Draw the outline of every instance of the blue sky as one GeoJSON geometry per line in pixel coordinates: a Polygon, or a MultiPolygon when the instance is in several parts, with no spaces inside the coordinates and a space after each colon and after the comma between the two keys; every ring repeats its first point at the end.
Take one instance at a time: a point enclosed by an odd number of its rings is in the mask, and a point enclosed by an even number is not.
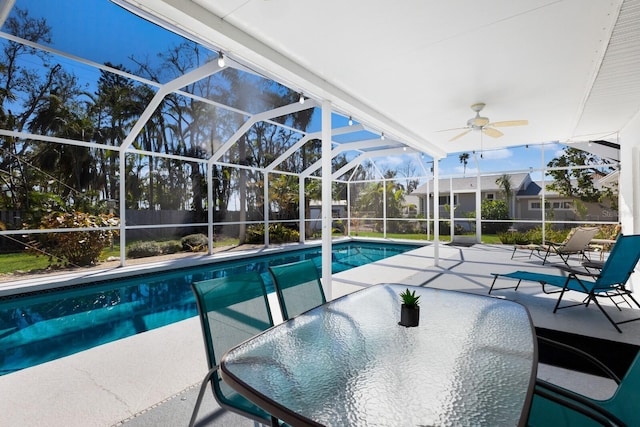
{"type": "Polygon", "coordinates": [[[15,6],[29,10],[32,17],[46,17],[47,22],[52,29],[52,46],[60,50],[101,63],[109,61],[115,64],[121,63],[130,68],[136,67],[127,57],[133,54],[138,57],[154,57],[157,52],[164,51],[167,45],[178,44],[185,39],[148,22],[141,28],[143,20],[107,0],[17,0],[15,6]]]}
{"type": "MultiPolygon", "coordinates": [[[[121,64],[133,71],[138,66],[128,58],[132,55],[142,60],[156,61],[157,53],[166,51],[168,46],[176,46],[185,40],[181,37],[143,20],[107,0],[17,0],[16,6],[30,11],[31,17],[45,17],[52,30],[52,47],[99,63],[110,62],[114,64],[121,64]]],[[[541,146],[531,146],[528,150],[523,147],[483,152],[483,159],[479,159],[480,167],[483,173],[496,171],[537,169],[541,167],[541,146]]],[[[462,175],[464,168],[456,153],[440,161],[440,175],[462,175]]],[[[95,85],[99,73],[95,69],[64,59],[58,59],[63,63],[73,62],[74,73],[89,85],[95,85]]],[[[400,157],[393,159],[379,159],[375,162],[383,169],[394,169],[404,162],[411,161],[418,162],[414,157],[400,157]]],[[[544,165],[554,157],[561,148],[558,144],[546,144],[544,165]]],[[[471,157],[467,165],[465,175],[474,175],[478,167],[471,157]]],[[[347,118],[334,116],[334,127],[346,126],[347,118]]],[[[431,166],[427,156],[423,161],[428,171],[431,166]]],[[[315,117],[312,127],[319,127],[319,117],[315,117]]]]}

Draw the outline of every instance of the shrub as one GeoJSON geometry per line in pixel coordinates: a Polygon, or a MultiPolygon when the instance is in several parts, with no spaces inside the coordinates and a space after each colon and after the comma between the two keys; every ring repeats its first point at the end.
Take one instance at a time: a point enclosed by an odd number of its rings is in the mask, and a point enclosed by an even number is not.
{"type": "MultiPolygon", "coordinates": [[[[483,200],[481,206],[481,218],[487,220],[509,220],[509,210],[505,200],[483,200]]],[[[511,223],[507,222],[489,223],[482,223],[482,232],[486,234],[494,234],[504,232],[510,227],[511,223]]]]}
{"type": "Polygon", "coordinates": [[[498,233],[498,237],[502,244],[524,244],[533,243],[529,239],[529,237],[526,232],[502,232],[498,233]]]}
{"type": "MultiPolygon", "coordinates": [[[[299,241],[300,235],[298,231],[286,227],[281,224],[271,224],[269,227],[270,242],[276,243],[297,242],[299,241]]],[[[256,224],[247,228],[246,238],[246,242],[259,244],[264,242],[264,224],[256,224]]]]}
{"type": "Polygon", "coordinates": [[[160,243],[160,247],[162,254],[173,254],[182,251],[183,247],[181,243],[182,242],[172,241],[166,241],[168,242],[164,242],[160,243]]]}
{"type": "MultiPolygon", "coordinates": [[[[57,267],[73,265],[78,266],[85,266],[97,263],[100,255],[105,247],[110,244],[113,238],[118,235],[118,231],[112,230],[88,230],[81,231],[50,233],[39,235],[35,241],[30,242],[32,246],[28,251],[37,255],[47,254],[49,261],[49,267],[57,267]]],[[[100,227],[110,227],[119,225],[119,219],[111,215],[104,214],[94,215],[82,212],[53,212],[42,217],[40,221],[40,228],[44,229],[65,228],[81,228],[94,229],[100,227]]]]}
{"type": "Polygon", "coordinates": [[[298,242],[300,237],[299,231],[283,226],[282,224],[269,225],[269,231],[270,241],[275,243],[298,242]]]}
{"type": "Polygon", "coordinates": [[[136,242],[130,245],[127,251],[127,257],[132,258],[141,258],[161,255],[162,251],[160,246],[157,242],[153,241],[145,241],[141,242],[136,242]]]}
{"type": "Polygon", "coordinates": [[[181,240],[182,249],[186,251],[199,252],[206,251],[208,247],[208,239],[206,235],[200,233],[198,234],[193,234],[184,236],[181,240]]]}

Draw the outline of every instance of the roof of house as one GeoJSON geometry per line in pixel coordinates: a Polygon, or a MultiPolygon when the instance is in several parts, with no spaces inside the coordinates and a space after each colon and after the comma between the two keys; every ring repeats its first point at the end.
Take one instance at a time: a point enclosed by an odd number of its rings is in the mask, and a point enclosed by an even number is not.
{"type": "MultiPolygon", "coordinates": [[[[451,191],[451,186],[454,192],[463,192],[467,190],[470,192],[475,191],[478,185],[477,176],[472,177],[452,178],[443,178],[439,179],[439,193],[451,191]]],[[[501,191],[502,187],[495,182],[504,174],[496,174],[494,175],[484,175],[480,177],[480,186],[484,192],[501,191]]],[[[530,181],[528,173],[515,173],[513,174],[508,174],[511,178],[512,187],[514,191],[519,192],[526,183],[530,181]]],[[[433,192],[433,180],[429,180],[428,182],[420,186],[410,194],[418,196],[433,192]]]]}

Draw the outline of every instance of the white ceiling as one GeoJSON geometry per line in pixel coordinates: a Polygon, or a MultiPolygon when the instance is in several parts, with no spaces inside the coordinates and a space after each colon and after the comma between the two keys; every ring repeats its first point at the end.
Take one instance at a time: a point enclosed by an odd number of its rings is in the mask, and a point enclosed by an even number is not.
{"type": "Polygon", "coordinates": [[[437,156],[479,148],[480,132],[472,132],[453,142],[448,141],[461,131],[437,132],[443,129],[463,127],[474,114],[469,105],[480,101],[487,104],[482,113],[493,121],[528,119],[529,126],[501,128],[505,135],[496,139],[483,136],[484,149],[552,141],[616,140],[616,135],[640,110],[640,0],[400,0],[124,0],[172,26],[177,27],[243,63],[317,99],[331,101],[335,109],[437,156]]]}

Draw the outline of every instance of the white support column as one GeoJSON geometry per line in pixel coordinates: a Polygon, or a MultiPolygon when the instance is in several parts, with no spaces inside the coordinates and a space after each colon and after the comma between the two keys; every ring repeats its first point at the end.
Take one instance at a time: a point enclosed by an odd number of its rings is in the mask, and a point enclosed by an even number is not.
{"type": "Polygon", "coordinates": [[[331,187],[332,175],[331,152],[332,148],[331,135],[331,102],[325,99],[322,103],[322,127],[321,131],[322,135],[322,202],[321,206],[322,226],[322,279],[323,287],[327,300],[332,300],[332,194],[331,187]]]}
{"type": "Polygon", "coordinates": [[[306,215],[305,208],[306,204],[305,187],[305,180],[304,176],[300,175],[299,178],[299,229],[300,235],[299,242],[303,244],[306,240],[306,215]]]}
{"type": "Polygon", "coordinates": [[[269,247],[270,243],[269,234],[269,227],[270,223],[269,212],[269,206],[268,187],[269,183],[268,180],[268,172],[265,171],[264,176],[263,196],[264,200],[263,206],[264,226],[264,243],[265,247],[269,247]]]}
{"type": "Polygon", "coordinates": [[[546,214],[545,203],[546,189],[546,185],[544,185],[545,181],[545,170],[546,172],[544,153],[545,151],[543,143],[541,151],[541,188],[541,195],[542,193],[541,202],[541,219],[542,239],[542,243],[545,243],[546,239],[545,231],[546,227],[545,228],[546,214]]]}
{"type": "Polygon", "coordinates": [[[449,177],[449,185],[450,189],[449,194],[449,205],[450,227],[450,241],[453,242],[455,234],[455,195],[453,189],[453,177],[449,177]]]}
{"type": "Polygon", "coordinates": [[[346,223],[347,236],[351,236],[351,202],[350,204],[351,196],[351,185],[350,181],[347,181],[346,186],[347,184],[347,225],[346,223]]]}
{"type": "Polygon", "coordinates": [[[126,176],[126,158],[124,149],[120,148],[119,153],[119,198],[120,234],[120,266],[125,267],[126,249],[126,176]]]}
{"type": "MultiPolygon", "coordinates": [[[[430,227],[431,224],[434,224],[433,219],[430,223],[429,220],[431,213],[430,202],[429,198],[430,192],[429,183],[427,180],[426,200],[425,213],[425,217],[427,220],[427,225],[426,230],[427,236],[427,240],[429,240],[431,236],[430,227]]],[[[435,225],[434,225],[434,229],[435,229],[435,225]]]]}
{"type": "Polygon", "coordinates": [[[640,146],[634,146],[631,151],[632,154],[631,171],[632,178],[631,183],[631,187],[633,212],[632,219],[633,223],[631,228],[632,232],[627,234],[640,234],[640,146]]]}
{"type": "Polygon", "coordinates": [[[434,158],[433,167],[434,165],[434,185],[433,189],[434,199],[433,207],[434,213],[434,265],[437,266],[439,265],[439,218],[440,220],[439,211],[439,159],[434,158]]]}
{"type": "Polygon", "coordinates": [[[383,223],[383,238],[386,238],[387,236],[387,197],[386,193],[387,183],[386,179],[383,176],[382,180],[383,190],[383,213],[382,217],[383,223]]]}
{"type": "Polygon", "coordinates": [[[476,161],[477,167],[476,192],[475,196],[476,206],[475,214],[476,212],[476,244],[481,242],[482,229],[481,228],[482,224],[481,217],[481,202],[482,204],[481,195],[481,175],[479,165],[476,161]]]}
{"type": "Polygon", "coordinates": [[[213,225],[214,219],[214,209],[215,211],[213,192],[213,165],[210,161],[207,164],[207,195],[208,201],[207,206],[208,228],[208,246],[209,244],[208,252],[209,256],[213,254],[214,244],[214,229],[213,225]]]}

